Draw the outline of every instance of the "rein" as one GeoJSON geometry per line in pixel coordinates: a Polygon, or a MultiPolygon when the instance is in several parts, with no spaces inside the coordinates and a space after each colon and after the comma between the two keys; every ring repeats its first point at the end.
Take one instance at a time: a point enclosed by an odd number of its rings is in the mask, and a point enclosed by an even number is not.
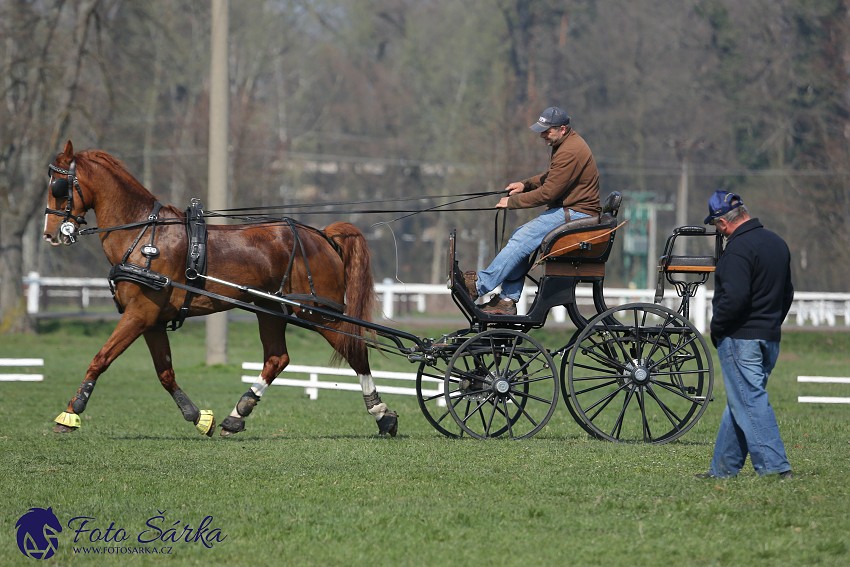
{"type": "MultiPolygon", "coordinates": [[[[389,224],[421,213],[436,212],[493,211],[493,207],[472,207],[444,209],[446,207],[473,199],[502,193],[502,191],[485,192],[393,199],[389,200],[345,201],[317,205],[313,203],[305,203],[281,206],[234,208],[203,212],[204,218],[228,218],[242,221],[248,224],[257,224],[273,222],[291,223],[296,221],[288,217],[263,211],[278,211],[282,212],[292,209],[306,209],[310,207],[321,207],[340,206],[344,210],[299,210],[298,215],[343,214],[373,214],[404,213],[402,216],[375,224],[389,224]],[[374,209],[348,210],[344,208],[351,205],[385,202],[411,201],[450,197],[450,196],[463,197],[456,200],[422,209],[374,209]],[[256,212],[255,214],[237,214],[235,213],[256,212]]],[[[107,227],[92,227],[80,230],[79,235],[85,235],[124,230],[147,226],[151,224],[184,224],[183,220],[178,218],[158,219],[149,218],[145,220],[107,227]]],[[[61,211],[48,210],[50,213],[64,215],[61,211]]]]}
{"type": "MultiPolygon", "coordinates": [[[[235,215],[227,213],[243,213],[249,211],[260,211],[277,210],[286,211],[292,209],[307,209],[317,207],[349,207],[353,205],[358,205],[378,203],[390,203],[412,201],[420,201],[441,198],[462,198],[457,200],[432,207],[428,209],[446,206],[474,198],[494,195],[503,191],[491,191],[489,192],[480,192],[437,195],[388,199],[381,199],[331,202],[318,204],[314,203],[298,203],[287,205],[263,207],[253,207],[222,209],[217,212],[224,216],[237,218],[241,215],[235,215]]],[[[370,209],[359,211],[349,211],[344,208],[344,212],[368,213],[395,212],[420,212],[419,209],[394,210],[370,209]]],[[[328,211],[303,211],[299,214],[322,214],[340,212],[332,209],[328,211]]],[[[470,209],[474,210],[488,210],[486,209],[470,209]]]]}

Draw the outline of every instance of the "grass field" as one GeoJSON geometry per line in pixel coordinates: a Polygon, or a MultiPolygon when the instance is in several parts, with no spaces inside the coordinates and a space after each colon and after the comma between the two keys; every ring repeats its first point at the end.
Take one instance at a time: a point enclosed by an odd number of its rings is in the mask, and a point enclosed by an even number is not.
{"type": "MultiPolygon", "coordinates": [[[[56,555],[45,563],[57,565],[550,565],[850,565],[850,406],[797,404],[797,395],[850,395],[847,387],[796,384],[797,374],[846,376],[850,367],[850,332],[787,332],[769,391],[796,476],[791,482],[757,478],[750,467],[733,481],[698,481],[692,475],[707,469],[724,400],[721,376],[716,376],[715,399],[701,422],[678,442],[657,447],[590,440],[562,406],[536,438],[519,442],[444,439],[423,418],[413,397],[383,396],[400,414],[400,435],[394,439],[379,438],[358,394],[322,391],[317,401],[309,401],[301,389],[272,387],[250,418],[247,431],[229,439],[200,437],[157,382],[143,341],[136,344],[101,378],[84,415],[82,430],[70,435],[53,435],[51,423],[77,388],[90,358],[109,335],[110,323],[43,323],[40,336],[0,336],[0,357],[45,357],[44,383],[0,383],[3,417],[0,427],[0,565],[33,565],[15,545],[16,522],[30,507],[51,507],[63,526],[56,555]],[[195,540],[195,530],[203,524],[210,548],[195,540]],[[129,553],[154,548],[161,554],[129,553]]],[[[190,324],[171,336],[178,382],[199,406],[211,408],[221,420],[247,387],[239,382],[242,360],[259,360],[260,347],[252,324],[231,323],[230,365],[204,367],[204,325],[190,324]]],[[[329,355],[317,335],[293,328],[289,343],[296,364],[326,364],[329,355]]],[[[405,359],[375,355],[375,368],[416,371],[405,359]]],[[[541,341],[551,348],[566,343],[570,330],[549,330],[541,341]]]]}

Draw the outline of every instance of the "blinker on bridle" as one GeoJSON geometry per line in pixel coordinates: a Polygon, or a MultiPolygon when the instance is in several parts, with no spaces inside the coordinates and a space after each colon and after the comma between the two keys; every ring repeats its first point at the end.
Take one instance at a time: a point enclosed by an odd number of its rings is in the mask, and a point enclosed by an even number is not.
{"type": "Polygon", "coordinates": [[[85,202],[76,174],[76,166],[75,161],[71,161],[69,169],[64,169],[49,163],[50,190],[53,197],[57,199],[65,199],[64,211],[46,208],[44,214],[51,214],[63,217],[63,221],[59,229],[60,233],[67,237],[71,244],[75,243],[79,225],[86,224],[84,216],[73,215],[73,193],[75,188],[85,209],[85,202]],[[54,177],[54,172],[67,177],[54,177]],[[70,222],[72,218],[77,224],[70,222]]]}

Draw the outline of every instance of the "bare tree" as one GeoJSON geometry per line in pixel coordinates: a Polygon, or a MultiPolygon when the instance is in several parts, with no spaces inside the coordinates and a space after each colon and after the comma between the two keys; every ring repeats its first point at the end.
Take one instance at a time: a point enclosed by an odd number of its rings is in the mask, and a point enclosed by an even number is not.
{"type": "Polygon", "coordinates": [[[3,84],[3,103],[0,115],[0,243],[0,332],[32,330],[32,322],[26,313],[21,285],[23,263],[22,246],[24,231],[45,201],[45,167],[67,130],[84,75],[84,62],[95,28],[100,0],[89,0],[76,3],[54,2],[5,2],[0,5],[0,24],[3,28],[0,67],[3,84]]]}

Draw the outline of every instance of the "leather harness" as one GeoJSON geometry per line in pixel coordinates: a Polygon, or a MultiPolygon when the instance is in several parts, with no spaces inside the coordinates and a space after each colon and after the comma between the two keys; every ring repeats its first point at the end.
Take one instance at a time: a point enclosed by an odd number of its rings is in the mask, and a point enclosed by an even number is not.
{"type": "MultiPolygon", "coordinates": [[[[173,281],[166,276],[151,269],[152,260],[161,254],[155,243],[156,230],[159,219],[158,215],[162,205],[156,201],[142,229],[123,256],[121,261],[111,268],[108,278],[112,295],[120,314],[124,309],[115,298],[116,282],[126,281],[145,286],[157,291],[169,286],[185,290],[186,296],[176,318],[169,322],[167,328],[172,331],[180,328],[188,315],[192,300],[199,294],[229,302],[241,307],[244,302],[205,290],[207,263],[207,244],[208,234],[201,201],[193,197],[186,212],[185,224],[189,243],[186,260],[186,285],[173,281]],[[147,258],[144,266],[129,262],[128,258],[150,228],[150,239],[140,252],[147,258]]],[[[345,306],[327,298],[319,297],[315,291],[312,275],[302,241],[298,233],[296,221],[285,219],[293,235],[293,247],[286,270],[276,295],[300,302],[310,302],[343,313],[345,306]],[[290,278],[297,252],[301,255],[305,265],[310,294],[284,294],[284,290],[290,278]]],[[[341,256],[341,250],[337,243],[318,230],[341,256]]]]}

